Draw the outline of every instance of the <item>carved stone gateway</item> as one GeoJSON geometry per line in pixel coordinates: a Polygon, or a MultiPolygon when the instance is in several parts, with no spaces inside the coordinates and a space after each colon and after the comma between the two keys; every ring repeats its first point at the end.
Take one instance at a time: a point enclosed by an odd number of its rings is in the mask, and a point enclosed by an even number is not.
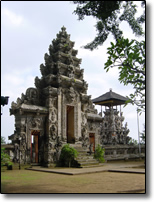
{"type": "Polygon", "coordinates": [[[21,98],[17,98],[17,103],[13,102],[10,110],[10,114],[15,116],[15,130],[14,135],[10,136],[10,138],[14,144],[18,145],[20,151],[15,153],[15,159],[19,159],[19,153],[20,153],[20,159],[22,163],[38,163],[45,166],[50,166],[57,161],[59,151],[62,146],[67,143],[77,145],[80,147],[89,148],[90,140],[90,134],[93,134],[94,142],[96,146],[99,142],[100,124],[102,121],[102,117],[96,113],[97,111],[92,104],[91,97],[87,95],[88,84],[83,80],[83,69],[80,69],[81,60],[76,57],[78,51],[73,48],[75,43],[70,40],[70,35],[67,34],[65,27],[62,27],[60,32],[57,34],[57,38],[53,40],[49,47],[49,55],[47,52],[44,57],[45,63],[40,65],[40,69],[42,76],[41,78],[35,77],[35,84],[36,88],[28,88],[25,94],[21,94],[21,98]]]}

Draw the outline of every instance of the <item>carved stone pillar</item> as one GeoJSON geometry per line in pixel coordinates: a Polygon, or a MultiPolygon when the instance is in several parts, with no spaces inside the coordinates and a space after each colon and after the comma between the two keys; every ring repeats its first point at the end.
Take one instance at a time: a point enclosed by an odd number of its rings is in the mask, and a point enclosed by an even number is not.
{"type": "Polygon", "coordinates": [[[63,142],[67,142],[67,129],[66,131],[67,125],[67,116],[66,105],[64,99],[64,95],[63,97],[63,106],[62,111],[63,111],[62,115],[63,113],[62,118],[62,130],[63,140],[62,138],[63,142]]]}
{"type": "Polygon", "coordinates": [[[82,124],[81,117],[81,102],[78,102],[77,107],[77,136],[76,136],[78,140],[80,139],[82,135],[81,134],[81,122],[82,124]]]}
{"type": "Polygon", "coordinates": [[[62,135],[61,126],[62,126],[61,122],[62,116],[61,117],[62,113],[62,98],[61,91],[59,88],[58,99],[58,137],[59,135],[62,139],[62,135]]]}

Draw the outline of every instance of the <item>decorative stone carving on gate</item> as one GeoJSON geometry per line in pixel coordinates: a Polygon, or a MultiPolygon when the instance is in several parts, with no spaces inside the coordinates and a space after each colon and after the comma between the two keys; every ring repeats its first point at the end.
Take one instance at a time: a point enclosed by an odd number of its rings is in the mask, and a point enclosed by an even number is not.
{"type": "Polygon", "coordinates": [[[67,90],[66,94],[66,98],[68,103],[71,103],[75,101],[77,96],[77,95],[73,87],[71,87],[67,90]]]}
{"type": "Polygon", "coordinates": [[[21,98],[18,97],[16,103],[14,102],[11,103],[11,108],[10,113],[12,109],[13,112],[13,110],[19,108],[24,102],[24,104],[35,105],[39,105],[39,94],[37,89],[35,88],[29,88],[26,90],[26,94],[21,93],[23,94],[21,94],[21,98]]]}
{"type": "Polygon", "coordinates": [[[57,137],[57,128],[54,123],[50,128],[50,134],[53,141],[55,141],[57,137]]]}
{"type": "Polygon", "coordinates": [[[27,119],[29,120],[27,122],[28,126],[29,129],[34,129],[39,130],[43,128],[43,118],[41,117],[37,117],[33,118],[35,117],[31,117],[27,119]]]}
{"type": "Polygon", "coordinates": [[[57,109],[54,107],[52,107],[49,112],[49,123],[52,124],[57,122],[57,109]]]}
{"type": "Polygon", "coordinates": [[[82,134],[81,138],[82,142],[82,147],[88,147],[89,143],[89,138],[87,132],[87,127],[86,126],[81,129],[81,136],[82,134]]]}
{"type": "Polygon", "coordinates": [[[38,92],[36,88],[28,88],[26,91],[26,99],[27,103],[25,104],[29,104],[38,105],[39,104],[38,99],[39,101],[39,97],[38,92]]]}

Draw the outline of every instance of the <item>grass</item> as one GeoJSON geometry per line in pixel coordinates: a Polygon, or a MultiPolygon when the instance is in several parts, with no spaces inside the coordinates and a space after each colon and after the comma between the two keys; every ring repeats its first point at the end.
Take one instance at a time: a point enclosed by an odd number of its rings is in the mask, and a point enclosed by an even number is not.
{"type": "Polygon", "coordinates": [[[25,170],[23,169],[19,170],[15,170],[6,170],[5,172],[1,172],[1,180],[2,188],[1,193],[118,193],[122,192],[123,193],[128,192],[132,193],[137,192],[134,190],[143,190],[142,193],[144,193],[145,185],[145,174],[135,174],[113,173],[106,172],[90,174],[82,175],[70,175],[72,176],[50,173],[41,172],[35,171],[25,170]]]}

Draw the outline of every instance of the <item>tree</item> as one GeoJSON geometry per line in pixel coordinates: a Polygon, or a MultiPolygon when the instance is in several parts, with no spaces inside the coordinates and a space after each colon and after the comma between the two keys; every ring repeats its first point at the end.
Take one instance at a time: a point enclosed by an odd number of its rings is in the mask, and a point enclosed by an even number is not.
{"type": "MultiPolygon", "coordinates": [[[[10,159],[10,156],[5,152],[5,148],[2,148],[1,146],[1,167],[5,165],[9,166],[13,164],[10,159]]],[[[1,137],[1,145],[5,144],[6,142],[5,143],[5,138],[3,137],[1,137]]]]}
{"type": "Polygon", "coordinates": [[[108,48],[108,52],[109,56],[104,68],[107,71],[112,68],[117,66],[120,71],[119,74],[119,81],[125,85],[132,84],[135,90],[134,94],[130,94],[129,98],[129,102],[130,102],[137,105],[139,111],[141,112],[145,110],[145,41],[138,42],[137,40],[131,40],[122,38],[118,40],[116,44],[115,44],[111,42],[111,47],[108,48]]]}
{"type": "Polygon", "coordinates": [[[128,143],[128,145],[138,145],[138,144],[137,140],[131,138],[128,143]]]}
{"type": "MultiPolygon", "coordinates": [[[[123,33],[119,26],[121,22],[126,21],[129,25],[136,36],[140,36],[144,35],[142,25],[145,21],[145,12],[143,9],[143,14],[138,17],[134,16],[137,12],[137,6],[134,2],[136,1],[73,1],[77,6],[76,10],[73,12],[78,15],[78,20],[83,20],[85,16],[92,16],[96,18],[97,22],[95,26],[96,27],[97,35],[94,40],[90,43],[84,46],[84,48],[92,50],[103,44],[108,37],[110,33],[113,35],[116,40],[116,41],[122,37],[123,33]]],[[[145,1],[141,1],[141,5],[144,9],[145,5],[145,1]]]]}
{"type": "Polygon", "coordinates": [[[114,67],[118,67],[120,71],[119,76],[119,81],[125,85],[131,84],[134,88],[135,92],[129,95],[129,102],[131,101],[132,104],[136,104],[139,112],[145,111],[145,41],[138,42],[137,40],[131,40],[123,38],[123,32],[119,26],[120,22],[125,21],[129,24],[133,32],[137,36],[144,36],[142,25],[145,21],[145,1],[141,1],[141,5],[143,9],[143,14],[138,17],[134,16],[137,12],[137,6],[134,2],[136,1],[72,1],[77,5],[77,9],[73,12],[79,16],[79,20],[83,20],[85,16],[94,16],[97,20],[96,29],[98,33],[94,40],[90,43],[84,46],[84,48],[92,50],[103,44],[108,37],[110,33],[114,36],[116,42],[115,44],[111,42],[111,46],[108,51],[109,56],[104,68],[108,71],[110,69],[114,67]]]}

